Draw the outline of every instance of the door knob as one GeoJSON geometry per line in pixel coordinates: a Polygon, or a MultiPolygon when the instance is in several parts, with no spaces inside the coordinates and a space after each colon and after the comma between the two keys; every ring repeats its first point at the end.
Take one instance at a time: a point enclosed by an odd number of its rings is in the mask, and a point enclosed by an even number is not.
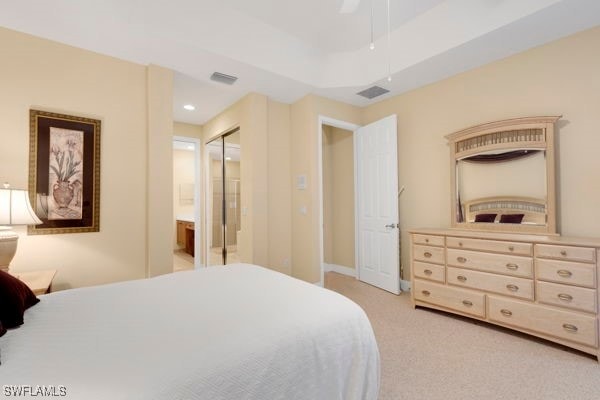
{"type": "Polygon", "coordinates": [[[388,224],[384,226],[387,228],[393,228],[397,227],[397,224],[391,223],[393,224],[388,224]]]}

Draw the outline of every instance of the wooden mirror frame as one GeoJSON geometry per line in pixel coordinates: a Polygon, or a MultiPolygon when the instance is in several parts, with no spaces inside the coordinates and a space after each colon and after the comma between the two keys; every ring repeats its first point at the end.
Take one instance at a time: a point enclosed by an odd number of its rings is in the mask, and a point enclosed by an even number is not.
{"type": "Polygon", "coordinates": [[[467,128],[446,136],[450,147],[451,185],[451,226],[455,228],[475,230],[526,233],[557,234],[556,227],[555,157],[554,146],[554,125],[562,116],[541,116],[511,119],[487,123],[467,128]],[[457,161],[466,157],[483,152],[491,151],[514,150],[517,149],[545,150],[546,172],[546,225],[538,225],[457,222],[457,201],[458,185],[456,173],[457,161]]]}

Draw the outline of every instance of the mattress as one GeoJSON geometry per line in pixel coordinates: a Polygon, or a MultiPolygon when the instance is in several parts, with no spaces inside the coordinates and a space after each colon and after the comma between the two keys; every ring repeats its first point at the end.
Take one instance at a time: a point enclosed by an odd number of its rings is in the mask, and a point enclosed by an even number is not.
{"type": "Polygon", "coordinates": [[[1,338],[0,385],[27,385],[32,391],[59,387],[70,399],[125,399],[129,400],[202,399],[312,399],[377,399],[379,384],[379,353],[371,326],[363,310],[350,300],[336,293],[254,265],[235,264],[224,267],[212,267],[142,280],[58,292],[40,297],[41,302],[26,312],[24,325],[1,338]]]}

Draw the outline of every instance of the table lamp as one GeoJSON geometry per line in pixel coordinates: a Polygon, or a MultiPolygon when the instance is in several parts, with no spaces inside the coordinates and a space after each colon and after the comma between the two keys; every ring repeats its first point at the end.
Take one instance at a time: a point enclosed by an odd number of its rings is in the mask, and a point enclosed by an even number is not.
{"type": "Polygon", "coordinates": [[[6,182],[0,190],[0,270],[8,272],[9,265],[13,258],[16,252],[18,239],[18,234],[11,230],[11,226],[22,225],[37,225],[43,223],[36,215],[31,206],[29,199],[28,192],[24,190],[11,189],[6,182]]]}

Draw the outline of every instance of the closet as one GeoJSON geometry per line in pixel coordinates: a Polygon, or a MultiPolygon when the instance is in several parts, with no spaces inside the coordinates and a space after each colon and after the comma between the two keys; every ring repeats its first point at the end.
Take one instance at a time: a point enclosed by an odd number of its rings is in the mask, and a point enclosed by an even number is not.
{"type": "Polygon", "coordinates": [[[208,163],[207,172],[207,216],[207,249],[207,265],[224,265],[239,262],[238,248],[241,229],[241,165],[240,130],[237,128],[207,142],[208,163]]]}

